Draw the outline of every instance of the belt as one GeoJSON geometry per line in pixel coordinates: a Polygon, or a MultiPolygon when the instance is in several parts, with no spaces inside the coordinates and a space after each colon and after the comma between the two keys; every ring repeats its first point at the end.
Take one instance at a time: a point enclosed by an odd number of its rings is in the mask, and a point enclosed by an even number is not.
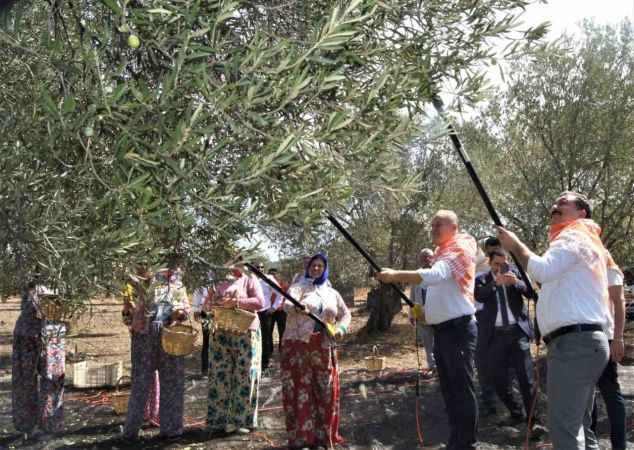
{"type": "Polygon", "coordinates": [[[603,331],[603,326],[596,324],[576,324],[558,328],[552,332],[542,338],[547,346],[552,340],[560,336],[567,334],[576,332],[599,331],[603,331]]]}
{"type": "Polygon", "coordinates": [[[440,323],[431,325],[432,328],[436,331],[442,330],[455,327],[461,325],[469,323],[473,317],[472,315],[462,316],[457,318],[448,320],[440,323]]]}

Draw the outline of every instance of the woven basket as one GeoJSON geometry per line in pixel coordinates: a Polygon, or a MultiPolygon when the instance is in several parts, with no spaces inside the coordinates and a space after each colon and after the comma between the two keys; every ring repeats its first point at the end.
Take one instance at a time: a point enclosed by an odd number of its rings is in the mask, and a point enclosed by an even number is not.
{"type": "Polygon", "coordinates": [[[197,334],[197,332],[192,325],[176,324],[171,326],[162,328],[161,335],[161,341],[163,350],[168,354],[172,356],[185,356],[190,354],[193,352],[194,344],[197,334]]]}
{"type": "Polygon", "coordinates": [[[117,382],[116,387],[116,391],[112,394],[110,399],[113,408],[116,414],[121,415],[126,414],[128,409],[128,405],[130,396],[130,392],[121,392],[119,389],[121,381],[125,379],[131,379],[128,377],[121,377],[117,382]]]}
{"type": "Polygon", "coordinates": [[[42,317],[43,318],[50,321],[61,321],[63,317],[63,308],[61,300],[58,295],[39,295],[39,311],[42,317]]]}
{"type": "Polygon", "coordinates": [[[237,308],[212,308],[213,321],[214,327],[220,330],[228,332],[242,334],[248,332],[248,331],[256,316],[256,313],[237,308]]]}
{"type": "Polygon", "coordinates": [[[373,355],[365,358],[365,362],[366,364],[367,370],[372,371],[379,371],[383,370],[385,366],[385,362],[386,358],[378,356],[378,350],[376,344],[373,348],[373,355]]]}

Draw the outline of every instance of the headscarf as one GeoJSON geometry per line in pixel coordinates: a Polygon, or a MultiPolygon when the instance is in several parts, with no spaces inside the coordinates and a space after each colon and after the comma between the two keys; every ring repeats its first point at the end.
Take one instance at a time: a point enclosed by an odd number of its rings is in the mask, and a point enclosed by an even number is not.
{"type": "Polygon", "coordinates": [[[328,280],[329,272],[328,258],[324,253],[320,252],[311,257],[306,267],[305,272],[305,279],[313,279],[310,277],[309,270],[312,264],[315,259],[321,259],[325,267],[323,272],[321,276],[313,280],[313,284],[317,286],[321,286],[323,284],[328,280]]]}
{"type": "Polygon", "coordinates": [[[434,254],[434,263],[440,261],[445,261],[449,266],[451,271],[452,277],[456,282],[461,292],[464,296],[472,301],[474,300],[475,265],[477,250],[477,242],[473,237],[465,233],[457,233],[449,240],[436,248],[434,254]]]}

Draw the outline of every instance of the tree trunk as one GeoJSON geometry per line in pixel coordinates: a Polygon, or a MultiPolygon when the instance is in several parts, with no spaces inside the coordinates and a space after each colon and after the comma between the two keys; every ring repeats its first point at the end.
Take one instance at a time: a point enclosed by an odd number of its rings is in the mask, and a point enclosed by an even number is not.
{"type": "Polygon", "coordinates": [[[367,300],[367,305],[370,310],[370,315],[367,322],[365,331],[369,334],[387,331],[390,327],[395,316],[402,310],[402,306],[400,298],[394,289],[389,286],[381,283],[379,286],[368,293],[367,300]]]}

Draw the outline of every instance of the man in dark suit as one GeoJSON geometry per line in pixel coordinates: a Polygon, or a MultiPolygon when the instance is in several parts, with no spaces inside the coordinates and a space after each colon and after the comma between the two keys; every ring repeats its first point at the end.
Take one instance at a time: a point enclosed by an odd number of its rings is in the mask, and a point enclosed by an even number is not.
{"type": "Polygon", "coordinates": [[[530,340],[534,337],[523,296],[527,294],[526,285],[520,280],[517,272],[509,267],[506,253],[500,249],[494,249],[489,252],[490,271],[478,276],[475,282],[475,300],[485,305],[479,315],[480,331],[479,339],[488,351],[488,363],[489,377],[493,382],[497,395],[510,411],[510,418],[507,424],[518,424],[527,420],[530,411],[533,385],[533,369],[530,351],[530,340]],[[524,406],[524,413],[519,402],[513,395],[509,370],[512,366],[517,377],[524,406]]]}

